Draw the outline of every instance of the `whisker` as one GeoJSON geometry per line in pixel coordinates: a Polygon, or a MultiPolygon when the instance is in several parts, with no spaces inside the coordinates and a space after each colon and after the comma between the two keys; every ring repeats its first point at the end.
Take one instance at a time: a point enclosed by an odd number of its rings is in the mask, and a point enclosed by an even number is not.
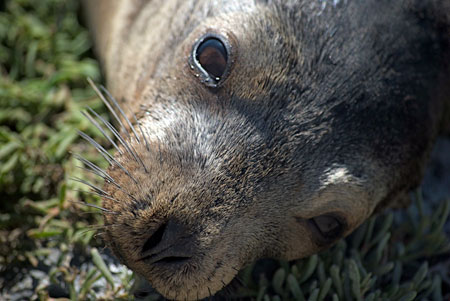
{"type": "Polygon", "coordinates": [[[115,182],[113,178],[102,169],[95,164],[81,156],[81,155],[74,153],[71,154],[78,160],[85,165],[89,167],[90,168],[84,168],[80,166],[78,167],[80,168],[90,172],[108,181],[116,186],[116,187],[121,188],[119,184],[115,182]]]}
{"type": "MultiPolygon", "coordinates": [[[[136,116],[127,104],[127,108],[130,113],[131,111],[132,116],[134,120],[138,126],[144,139],[147,150],[149,150],[147,139],[145,137],[142,131],[142,130],[141,126],[136,117],[136,116]]],[[[146,173],[148,173],[147,167],[145,165],[139,155],[136,156],[138,157],[140,162],[146,173]]],[[[139,144],[140,142],[140,140],[138,138],[137,134],[133,129],[133,131],[135,134],[136,138],[138,141],[139,144]]],[[[129,120],[127,119],[128,122],[130,126],[132,126],[129,120]]],[[[116,101],[113,99],[117,105],[118,105],[116,101]]],[[[110,95],[109,92],[108,95],[110,95]]],[[[124,112],[122,111],[121,111],[122,113],[124,112]]],[[[102,88],[104,89],[103,86],[102,88]]]]}
{"type": "MultiPolygon", "coordinates": [[[[113,140],[104,130],[94,118],[87,112],[81,112],[81,114],[87,118],[102,134],[114,147],[121,155],[123,153],[117,145],[113,140]]],[[[89,110],[95,113],[96,114],[91,108],[86,108],[89,110]]]]}
{"type": "Polygon", "coordinates": [[[90,228],[80,232],[82,234],[80,235],[85,235],[87,233],[92,231],[96,231],[96,232],[100,230],[103,230],[104,228],[104,227],[100,225],[98,226],[93,226],[91,225],[87,228],[90,228]]]}
{"type": "Polygon", "coordinates": [[[99,224],[101,225],[87,225],[86,227],[94,230],[105,229],[105,225],[99,224]]]}
{"type": "Polygon", "coordinates": [[[138,156],[135,151],[133,147],[133,150],[132,148],[113,126],[109,122],[105,120],[94,111],[91,109],[90,109],[94,115],[102,121],[119,141],[125,148],[129,154],[133,156],[134,160],[139,163],[142,163],[138,161],[141,161],[140,158],[138,160],[138,156]]]}
{"type": "Polygon", "coordinates": [[[110,182],[106,177],[94,170],[92,170],[89,168],[87,168],[83,166],[75,166],[75,167],[87,172],[91,173],[92,174],[102,178],[105,181],[109,183],[110,182]]]}
{"type": "Polygon", "coordinates": [[[118,183],[114,181],[115,180],[99,167],[93,163],[79,155],[74,153],[71,154],[74,155],[76,159],[87,165],[90,168],[84,168],[79,166],[77,167],[87,171],[99,176],[103,178],[108,182],[114,185],[120,190],[128,196],[135,202],[137,202],[136,198],[121,187],[118,183]],[[100,175],[103,174],[104,176],[100,175]]]}
{"type": "Polygon", "coordinates": [[[113,134],[121,143],[127,150],[127,151],[131,153],[131,151],[128,144],[122,137],[113,125],[109,122],[96,113],[95,111],[90,108],[88,108],[91,113],[93,114],[105,124],[105,125],[113,134]]]}
{"type": "Polygon", "coordinates": [[[89,207],[90,207],[101,210],[102,211],[109,214],[118,214],[117,212],[109,210],[100,206],[99,206],[92,204],[84,202],[79,201],[67,200],[70,202],[75,203],[89,207]]]}
{"type": "Polygon", "coordinates": [[[98,238],[103,240],[106,233],[104,232],[106,231],[99,232],[98,230],[93,236],[93,238],[97,239],[98,238]]]}
{"type": "Polygon", "coordinates": [[[103,196],[104,195],[109,196],[109,194],[107,192],[92,184],[87,181],[77,177],[70,177],[69,179],[83,184],[88,186],[92,189],[97,193],[103,196]]]}
{"type": "MultiPolygon", "coordinates": [[[[122,129],[126,134],[129,139],[130,137],[130,133],[124,125],[121,119],[117,114],[113,107],[111,106],[111,102],[118,111],[119,111],[121,115],[125,120],[129,127],[132,131],[138,143],[142,143],[141,142],[138,135],[134,127],[116,100],[104,86],[100,86],[100,91],[90,78],[88,78],[88,81],[93,88],[96,93],[101,99],[108,108],[109,110],[120,125],[122,129]],[[106,97],[103,95],[106,94],[106,97]]],[[[147,174],[148,172],[147,168],[140,157],[137,153],[132,146],[128,145],[128,150],[133,156],[136,161],[141,164],[144,169],[147,174]],[[133,149],[133,151],[129,150],[133,149]]],[[[146,146],[148,150],[148,144],[146,140],[146,146]]],[[[135,120],[137,118],[134,116],[135,120]]]]}
{"type": "Polygon", "coordinates": [[[82,137],[95,147],[100,153],[111,165],[114,164],[124,171],[135,183],[136,184],[138,184],[138,181],[129,173],[127,169],[126,169],[110,154],[99,144],[93,139],[82,131],[78,131],[79,135],[82,137]]]}
{"type": "Polygon", "coordinates": [[[101,225],[103,229],[105,229],[115,227],[121,227],[121,225],[119,224],[105,224],[101,225]]]}
{"type": "MultiPolygon", "coordinates": [[[[105,236],[107,235],[107,230],[113,227],[121,227],[121,225],[115,224],[98,225],[97,232],[92,236],[97,239],[98,238],[102,240],[105,240],[105,236]]],[[[107,245],[104,245],[101,250],[104,251],[107,249],[107,245]]]]}
{"type": "Polygon", "coordinates": [[[100,88],[102,92],[106,94],[108,98],[114,105],[119,111],[123,117],[134,134],[135,137],[139,144],[140,142],[140,140],[134,127],[124,112],[121,107],[116,100],[105,87],[101,85],[100,88]]]}
{"type": "Polygon", "coordinates": [[[99,153],[107,160],[110,165],[114,164],[113,163],[112,156],[98,143],[88,135],[83,132],[78,130],[79,131],[77,131],[80,136],[87,141],[96,148],[99,153]]]}
{"type": "Polygon", "coordinates": [[[120,202],[118,200],[108,195],[106,195],[93,191],[89,191],[78,189],[71,189],[74,191],[78,192],[85,193],[101,197],[101,198],[105,198],[116,202],[120,202]]]}
{"type": "Polygon", "coordinates": [[[118,116],[116,112],[113,108],[109,102],[105,97],[100,91],[95,84],[90,78],[87,78],[88,82],[94,90],[98,96],[106,106],[111,113],[119,124],[124,132],[126,133],[127,137],[130,137],[130,134],[126,127],[123,124],[121,120],[118,116]]]}

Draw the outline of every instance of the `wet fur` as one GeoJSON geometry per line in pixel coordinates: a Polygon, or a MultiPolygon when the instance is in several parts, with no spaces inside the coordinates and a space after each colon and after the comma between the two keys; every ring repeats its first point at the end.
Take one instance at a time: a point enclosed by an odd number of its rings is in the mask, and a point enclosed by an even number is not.
{"type": "Polygon", "coordinates": [[[420,182],[424,165],[437,134],[449,124],[450,50],[450,3],[443,1],[340,1],[335,8],[331,2],[324,6],[318,1],[130,1],[108,1],[86,1],[89,18],[110,91],[125,110],[130,123],[124,122],[121,132],[125,142],[120,145],[107,173],[105,185],[99,193],[104,196],[106,242],[125,264],[148,279],[161,294],[172,299],[194,299],[210,296],[227,285],[245,264],[262,257],[293,259],[310,255],[328,246],[318,244],[306,226],[306,219],[330,212],[338,213],[346,222],[345,236],[351,232],[376,210],[401,205],[405,200],[406,193],[420,182]],[[205,88],[189,67],[188,60],[192,46],[201,35],[211,30],[222,34],[232,41],[232,68],[229,76],[218,89],[205,88]],[[142,247],[162,223],[169,221],[183,225],[186,239],[176,243],[173,253],[190,251],[194,259],[181,270],[162,269],[143,260],[142,247]]]}

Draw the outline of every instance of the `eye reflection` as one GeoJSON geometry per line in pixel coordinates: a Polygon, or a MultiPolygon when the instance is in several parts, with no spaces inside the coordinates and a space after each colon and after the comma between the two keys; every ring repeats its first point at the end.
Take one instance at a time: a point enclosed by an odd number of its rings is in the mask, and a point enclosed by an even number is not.
{"type": "Polygon", "coordinates": [[[225,45],[217,38],[210,38],[203,41],[197,48],[195,54],[195,58],[200,66],[214,79],[219,80],[223,75],[226,69],[228,60],[228,54],[225,45]]]}

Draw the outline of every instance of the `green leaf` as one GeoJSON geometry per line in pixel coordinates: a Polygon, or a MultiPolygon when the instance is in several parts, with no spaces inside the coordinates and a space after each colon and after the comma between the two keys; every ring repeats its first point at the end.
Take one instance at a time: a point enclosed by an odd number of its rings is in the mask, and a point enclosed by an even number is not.
{"type": "Polygon", "coordinates": [[[92,248],[91,251],[92,260],[97,267],[105,278],[109,283],[112,287],[114,290],[114,281],[113,277],[111,273],[107,267],[101,256],[96,248],[92,248]]]}
{"type": "Polygon", "coordinates": [[[360,276],[359,271],[357,265],[354,260],[350,259],[348,262],[349,270],[349,277],[351,281],[351,290],[354,297],[358,300],[362,300],[361,290],[360,283],[360,276]]]}
{"type": "Polygon", "coordinates": [[[287,283],[290,290],[295,300],[300,301],[304,301],[305,299],[305,298],[301,289],[296,278],[291,274],[289,274],[287,278],[287,283]]]}
{"type": "Polygon", "coordinates": [[[286,275],[286,271],[282,268],[279,268],[275,273],[273,277],[272,284],[274,288],[275,292],[276,292],[281,295],[283,294],[283,286],[285,279],[286,275]]]}
{"type": "Polygon", "coordinates": [[[318,257],[316,254],[309,257],[305,267],[302,271],[302,275],[300,279],[299,278],[299,283],[302,283],[308,279],[314,272],[318,263],[318,257]]]}

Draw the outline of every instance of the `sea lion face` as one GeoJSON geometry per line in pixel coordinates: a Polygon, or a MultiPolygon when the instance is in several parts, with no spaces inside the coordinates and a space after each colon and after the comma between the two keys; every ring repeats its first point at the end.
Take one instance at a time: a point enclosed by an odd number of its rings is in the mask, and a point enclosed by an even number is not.
{"type": "Polygon", "coordinates": [[[159,71],[167,76],[148,80],[147,84],[136,90],[136,97],[139,141],[131,135],[128,140],[129,149],[122,147],[108,173],[115,182],[106,182],[104,189],[111,198],[104,199],[106,232],[106,241],[118,257],[133,270],[146,277],[158,292],[171,299],[196,299],[210,296],[228,284],[242,267],[256,259],[266,257],[293,259],[307,256],[327,247],[353,230],[372,214],[376,206],[386,198],[392,198],[410,187],[397,179],[417,167],[414,158],[421,156],[425,147],[409,147],[407,152],[400,146],[426,135],[426,129],[415,121],[401,117],[422,109],[411,107],[403,95],[383,94],[384,86],[368,88],[366,73],[375,78],[383,71],[373,70],[367,62],[376,57],[376,49],[370,49],[363,33],[345,34],[339,31],[350,29],[337,27],[329,28],[315,19],[300,14],[296,15],[288,8],[271,9],[257,4],[247,11],[212,17],[196,27],[174,51],[172,62],[159,71]],[[388,103],[384,106],[373,100],[393,96],[404,102],[401,111],[388,103]],[[387,162],[384,152],[392,154],[393,159],[387,162]],[[396,129],[395,137],[389,130],[393,124],[396,129]],[[391,121],[392,114],[401,120],[391,121]],[[339,35],[329,41],[331,33],[339,35]],[[402,171],[393,171],[400,166],[402,171]]]}

